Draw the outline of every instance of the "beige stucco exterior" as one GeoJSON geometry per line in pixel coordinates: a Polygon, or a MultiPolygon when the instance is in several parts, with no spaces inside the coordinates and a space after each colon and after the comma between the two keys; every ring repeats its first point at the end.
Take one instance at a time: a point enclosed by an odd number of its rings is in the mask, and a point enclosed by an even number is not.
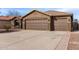
{"type": "Polygon", "coordinates": [[[21,28],[21,20],[16,17],[17,18],[15,18],[11,20],[0,20],[0,29],[4,29],[6,25],[7,26],[11,26],[11,29],[17,29],[21,28]],[[14,21],[17,20],[19,24],[19,26],[17,27],[14,26],[14,21]]]}
{"type": "Polygon", "coordinates": [[[9,21],[0,21],[0,29],[4,29],[4,28],[6,25],[10,25],[11,27],[11,22],[9,21]]]}
{"type": "Polygon", "coordinates": [[[10,21],[12,26],[12,28],[19,29],[21,28],[21,21],[18,17],[10,21]],[[14,26],[14,22],[16,19],[19,24],[19,26],[17,27],[14,26]]]}

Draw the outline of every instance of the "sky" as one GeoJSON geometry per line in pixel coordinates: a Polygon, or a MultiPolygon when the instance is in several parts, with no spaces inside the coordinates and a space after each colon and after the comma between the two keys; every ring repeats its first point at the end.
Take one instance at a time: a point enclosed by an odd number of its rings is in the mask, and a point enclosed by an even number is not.
{"type": "Polygon", "coordinates": [[[79,8],[0,8],[0,16],[6,16],[7,15],[9,11],[14,11],[14,10],[19,12],[20,15],[23,16],[32,11],[32,10],[36,10],[44,12],[50,10],[54,11],[52,10],[56,11],[60,11],[64,12],[73,13],[74,17],[74,19],[78,19],[79,22],[79,8]]]}

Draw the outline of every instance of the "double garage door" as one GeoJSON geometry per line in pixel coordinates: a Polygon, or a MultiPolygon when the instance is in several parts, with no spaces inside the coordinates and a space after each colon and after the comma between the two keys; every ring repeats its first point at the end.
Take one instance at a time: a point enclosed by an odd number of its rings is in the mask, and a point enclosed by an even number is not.
{"type": "Polygon", "coordinates": [[[46,20],[44,19],[45,20],[41,19],[43,20],[40,19],[34,19],[36,20],[32,19],[27,19],[26,22],[26,29],[33,30],[49,30],[50,28],[50,23],[47,18],[46,20]]]}
{"type": "MultiPolygon", "coordinates": [[[[27,30],[50,30],[50,21],[47,19],[28,19],[27,18],[26,23],[25,25],[27,26],[25,26],[27,30]]],[[[72,23],[68,23],[67,19],[57,19],[59,20],[55,20],[54,23],[54,29],[57,31],[70,31],[71,29],[71,25],[70,24],[72,23]]]]}

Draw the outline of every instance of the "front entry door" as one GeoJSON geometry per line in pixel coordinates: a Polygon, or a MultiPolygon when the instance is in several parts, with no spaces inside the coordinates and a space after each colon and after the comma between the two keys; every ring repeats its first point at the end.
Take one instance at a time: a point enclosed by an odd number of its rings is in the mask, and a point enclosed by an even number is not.
{"type": "Polygon", "coordinates": [[[18,20],[14,20],[14,28],[19,29],[20,27],[20,22],[18,20]]]}

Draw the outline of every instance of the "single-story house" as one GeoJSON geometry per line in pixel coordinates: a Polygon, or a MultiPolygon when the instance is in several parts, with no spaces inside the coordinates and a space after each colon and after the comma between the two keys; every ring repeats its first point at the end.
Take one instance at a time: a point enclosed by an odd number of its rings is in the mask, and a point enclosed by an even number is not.
{"type": "Polygon", "coordinates": [[[17,16],[0,16],[0,29],[4,29],[5,26],[11,26],[11,28],[21,28],[21,22],[20,18],[22,18],[20,16],[16,17],[17,16]]]}
{"type": "Polygon", "coordinates": [[[9,25],[12,27],[10,28],[15,28],[16,30],[16,28],[20,29],[35,30],[44,30],[55,31],[53,30],[58,31],[72,31],[73,29],[73,14],[68,13],[66,12],[52,11],[41,12],[36,10],[34,10],[24,16],[23,17],[21,16],[0,16],[0,29],[2,29],[6,26],[4,25],[9,25]]]}
{"type": "Polygon", "coordinates": [[[26,15],[22,17],[22,22],[21,26],[23,26],[20,28],[30,30],[44,30],[55,31],[53,30],[58,31],[72,31],[73,29],[73,14],[68,13],[66,12],[52,11],[41,12],[36,10],[34,10],[32,11],[26,15]]]}

